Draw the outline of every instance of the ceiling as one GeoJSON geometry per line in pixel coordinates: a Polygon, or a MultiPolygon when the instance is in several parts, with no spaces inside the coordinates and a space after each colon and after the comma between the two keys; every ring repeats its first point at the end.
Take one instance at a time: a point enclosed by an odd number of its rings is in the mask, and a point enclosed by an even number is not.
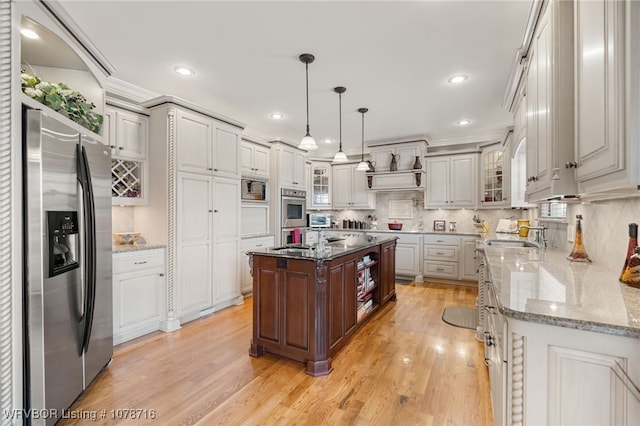
{"type": "Polygon", "coordinates": [[[305,65],[297,59],[301,53],[312,53],[316,59],[309,66],[310,130],[320,147],[313,155],[331,157],[337,149],[340,135],[338,94],[332,89],[337,85],[348,88],[342,96],[342,140],[345,152],[357,156],[360,152],[362,133],[360,107],[370,108],[365,117],[365,138],[366,142],[395,139],[425,138],[435,145],[491,140],[501,136],[512,123],[512,116],[501,106],[516,52],[521,45],[531,5],[529,0],[491,1],[279,1],[85,1],[59,1],[68,14],[116,69],[112,77],[160,94],[176,96],[247,124],[247,134],[265,138],[278,138],[297,143],[305,134],[305,65]],[[195,76],[183,77],[173,71],[179,64],[195,70],[195,76]],[[447,79],[456,74],[468,75],[468,81],[458,85],[448,84],[447,79]],[[276,121],[269,117],[274,112],[281,112],[286,118],[276,121]],[[472,123],[463,127],[455,123],[466,118],[472,123]]]}

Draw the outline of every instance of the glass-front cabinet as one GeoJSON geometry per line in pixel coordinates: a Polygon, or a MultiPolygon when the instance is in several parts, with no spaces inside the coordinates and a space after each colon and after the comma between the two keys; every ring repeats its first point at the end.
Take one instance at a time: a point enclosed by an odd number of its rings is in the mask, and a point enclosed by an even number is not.
{"type": "Polygon", "coordinates": [[[495,207],[510,206],[510,191],[509,186],[510,158],[508,152],[508,142],[506,145],[498,144],[492,145],[484,148],[481,155],[481,184],[480,201],[482,207],[495,207]]]}
{"type": "Polygon", "coordinates": [[[308,205],[308,209],[332,209],[331,182],[331,176],[332,172],[330,163],[320,162],[314,162],[311,163],[310,175],[310,199],[308,205]]]}

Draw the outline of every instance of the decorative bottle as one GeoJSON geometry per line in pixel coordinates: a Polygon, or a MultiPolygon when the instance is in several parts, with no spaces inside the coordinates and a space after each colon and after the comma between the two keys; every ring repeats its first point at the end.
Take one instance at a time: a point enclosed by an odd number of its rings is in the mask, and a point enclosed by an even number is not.
{"type": "Polygon", "coordinates": [[[420,160],[420,156],[416,156],[415,159],[414,166],[413,164],[413,169],[422,169],[422,164],[420,160]]]}
{"type": "Polygon", "coordinates": [[[583,238],[581,226],[582,215],[578,214],[576,217],[576,227],[574,243],[572,250],[570,254],[567,258],[571,261],[576,262],[586,262],[590,263],[592,262],[589,258],[583,243],[583,238]]]}
{"type": "Polygon", "coordinates": [[[634,253],[634,250],[638,244],[637,238],[638,224],[634,223],[629,223],[629,239],[627,252],[625,260],[620,276],[619,280],[623,282],[623,275],[625,271],[630,259],[634,253]]]}
{"type": "Polygon", "coordinates": [[[634,287],[640,287],[640,247],[634,247],[634,254],[630,258],[623,274],[621,281],[624,283],[634,287]]]}

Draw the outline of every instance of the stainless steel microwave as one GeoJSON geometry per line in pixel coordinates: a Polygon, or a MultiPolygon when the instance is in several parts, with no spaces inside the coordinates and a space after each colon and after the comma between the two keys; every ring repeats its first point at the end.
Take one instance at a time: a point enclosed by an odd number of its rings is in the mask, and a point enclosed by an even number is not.
{"type": "Polygon", "coordinates": [[[241,178],[241,202],[268,202],[268,182],[264,180],[252,178],[241,178]]]}

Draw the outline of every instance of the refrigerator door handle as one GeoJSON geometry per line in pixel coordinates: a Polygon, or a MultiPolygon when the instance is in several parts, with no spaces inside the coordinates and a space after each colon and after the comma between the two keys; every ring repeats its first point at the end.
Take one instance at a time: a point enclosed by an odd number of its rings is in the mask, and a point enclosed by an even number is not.
{"type": "Polygon", "coordinates": [[[83,213],[85,233],[85,267],[84,312],[82,324],[82,353],[87,353],[91,332],[94,312],[96,284],[96,248],[95,205],[89,165],[85,147],[78,145],[78,153],[77,158],[78,164],[78,177],[83,191],[83,213]]]}

